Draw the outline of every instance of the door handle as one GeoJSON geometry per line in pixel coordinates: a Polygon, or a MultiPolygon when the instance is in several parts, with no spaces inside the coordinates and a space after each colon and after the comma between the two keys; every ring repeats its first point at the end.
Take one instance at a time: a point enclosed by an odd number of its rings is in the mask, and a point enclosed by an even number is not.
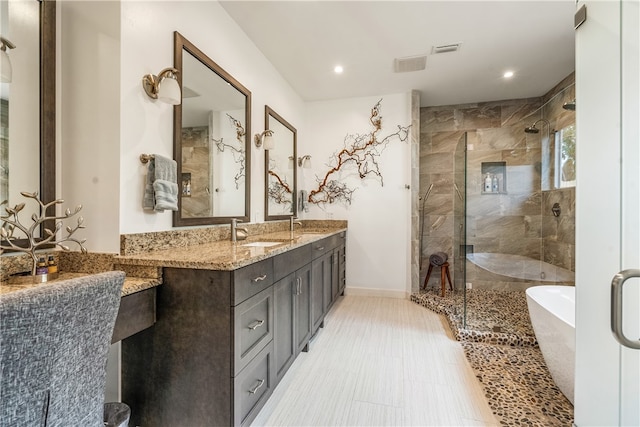
{"type": "Polygon", "coordinates": [[[617,273],[613,278],[611,284],[611,329],[617,341],[624,346],[634,349],[640,349],[640,340],[636,340],[630,339],[623,334],[623,311],[622,307],[623,303],[623,286],[626,280],[633,278],[640,278],[640,269],[628,269],[617,273]]]}

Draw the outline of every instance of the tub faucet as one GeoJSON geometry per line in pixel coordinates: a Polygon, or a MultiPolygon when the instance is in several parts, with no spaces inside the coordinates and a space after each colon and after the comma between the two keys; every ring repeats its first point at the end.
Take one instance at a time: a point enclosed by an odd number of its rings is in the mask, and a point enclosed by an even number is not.
{"type": "Polygon", "coordinates": [[[238,240],[244,240],[247,238],[248,234],[248,229],[244,227],[239,227],[238,228],[237,223],[242,221],[236,218],[232,218],[231,221],[231,237],[230,237],[232,242],[236,242],[238,240]]]}
{"type": "Polygon", "coordinates": [[[302,223],[299,221],[295,221],[296,218],[292,216],[290,218],[290,231],[293,233],[295,229],[294,225],[297,224],[301,226],[302,226],[302,223]]]}

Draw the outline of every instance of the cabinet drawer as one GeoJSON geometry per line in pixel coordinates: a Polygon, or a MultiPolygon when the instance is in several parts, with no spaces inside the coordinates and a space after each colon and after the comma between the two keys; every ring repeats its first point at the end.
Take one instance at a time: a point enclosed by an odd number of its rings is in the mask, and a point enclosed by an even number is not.
{"type": "Polygon", "coordinates": [[[272,392],[273,385],[272,368],[273,360],[272,356],[273,352],[273,343],[271,343],[262,350],[234,380],[234,426],[249,425],[258,413],[272,392]]]}
{"type": "Polygon", "coordinates": [[[233,271],[234,295],[234,300],[231,305],[236,305],[267,288],[274,283],[273,270],[273,259],[269,258],[264,260],[233,271]]]}
{"type": "Polygon", "coordinates": [[[321,240],[311,243],[312,251],[312,258],[314,259],[330,251],[337,246],[337,236],[331,236],[321,240]]]}
{"type": "Polygon", "coordinates": [[[122,340],[153,325],[156,320],[156,288],[154,287],[122,297],[112,336],[112,343],[122,340]]]}
{"type": "Polygon", "coordinates": [[[273,338],[273,316],[274,310],[273,287],[269,288],[250,298],[237,306],[233,308],[234,312],[234,376],[238,374],[247,364],[250,360],[258,354],[273,338]]]}
{"type": "Polygon", "coordinates": [[[275,281],[279,280],[294,271],[309,263],[311,259],[311,245],[307,245],[276,256],[274,258],[274,271],[275,281]]]}

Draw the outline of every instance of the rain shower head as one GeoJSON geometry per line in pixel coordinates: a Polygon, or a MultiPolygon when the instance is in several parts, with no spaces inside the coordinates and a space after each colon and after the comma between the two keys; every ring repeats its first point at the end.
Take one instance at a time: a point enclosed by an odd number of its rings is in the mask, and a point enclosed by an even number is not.
{"type": "Polygon", "coordinates": [[[539,119],[531,125],[530,126],[525,128],[524,131],[526,133],[536,134],[540,132],[540,130],[535,126],[539,123],[542,122],[547,125],[550,130],[550,122],[545,119],[539,119]]]}
{"type": "Polygon", "coordinates": [[[567,102],[564,103],[562,107],[562,108],[566,110],[575,111],[576,107],[576,101],[574,98],[574,100],[567,102]]]}

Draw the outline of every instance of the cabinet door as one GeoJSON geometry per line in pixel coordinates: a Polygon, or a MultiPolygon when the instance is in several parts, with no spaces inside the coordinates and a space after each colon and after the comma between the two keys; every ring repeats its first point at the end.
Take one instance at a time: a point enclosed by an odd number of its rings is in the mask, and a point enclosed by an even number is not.
{"type": "Polygon", "coordinates": [[[275,373],[275,384],[279,382],[293,362],[296,354],[296,344],[294,332],[294,310],[297,288],[297,282],[295,273],[291,273],[274,284],[274,351],[275,373]]]}
{"type": "Polygon", "coordinates": [[[325,255],[313,260],[312,265],[311,279],[312,299],[311,305],[312,313],[312,333],[315,333],[322,324],[328,303],[331,299],[330,290],[327,295],[326,286],[328,279],[327,273],[330,273],[330,258],[326,255],[325,255]]]}
{"type": "Polygon", "coordinates": [[[339,259],[341,255],[340,248],[336,248],[332,253],[331,264],[331,279],[330,283],[332,303],[336,300],[340,291],[340,264],[339,259]]]}
{"type": "Polygon", "coordinates": [[[338,294],[343,294],[346,286],[346,250],[345,244],[337,248],[339,252],[338,259],[338,294]]]}
{"type": "Polygon", "coordinates": [[[295,324],[296,344],[297,354],[301,351],[307,351],[307,346],[311,333],[312,326],[311,315],[311,263],[296,272],[296,285],[297,293],[295,303],[296,320],[295,324]]]}

